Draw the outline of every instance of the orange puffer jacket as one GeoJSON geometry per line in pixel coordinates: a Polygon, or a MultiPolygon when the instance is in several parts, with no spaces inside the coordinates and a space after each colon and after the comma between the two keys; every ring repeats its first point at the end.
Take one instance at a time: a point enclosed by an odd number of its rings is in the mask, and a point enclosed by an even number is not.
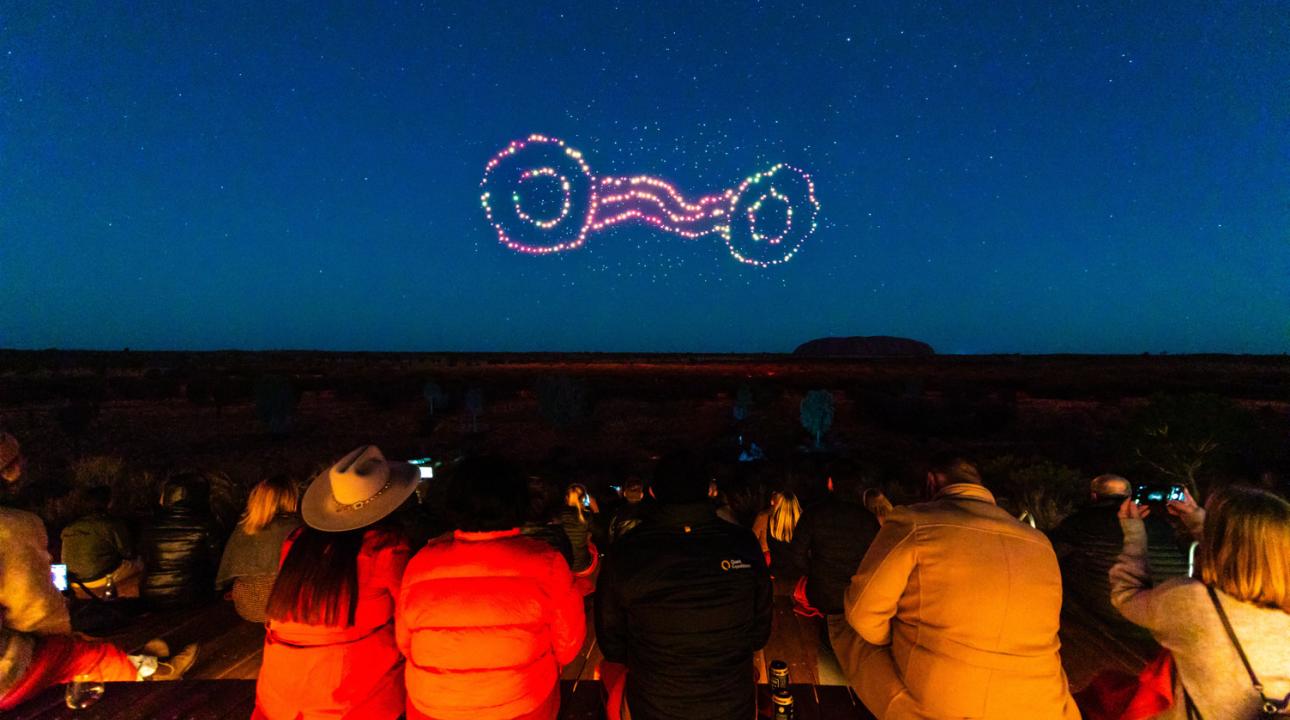
{"type": "Polygon", "coordinates": [[[396,642],[407,660],[406,675],[409,719],[428,717],[438,720],[507,720],[536,710],[557,690],[561,667],[576,658],[585,636],[585,615],[582,596],[575,590],[572,574],[564,558],[546,543],[523,536],[516,530],[488,533],[459,532],[432,541],[411,560],[404,575],[396,611],[396,642]]]}

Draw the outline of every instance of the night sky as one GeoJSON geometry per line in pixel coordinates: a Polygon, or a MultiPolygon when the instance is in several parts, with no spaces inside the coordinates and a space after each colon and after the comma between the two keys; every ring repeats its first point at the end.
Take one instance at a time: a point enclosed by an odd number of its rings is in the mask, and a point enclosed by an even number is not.
{"type": "Polygon", "coordinates": [[[312,3],[86,3],[0,2],[0,348],[717,351],[780,352],[822,335],[887,334],[923,339],[942,352],[1286,352],[1290,344],[1290,3],[884,3],[844,10],[841,3],[538,3],[508,2],[381,4],[379,10],[312,3]],[[580,150],[595,176],[646,174],[666,179],[691,199],[733,188],[745,177],[782,161],[811,172],[820,206],[818,228],[789,263],[766,269],[739,264],[715,234],[690,240],[630,222],[590,235],[581,249],[536,258],[503,247],[480,206],[481,180],[490,157],[531,132],[557,137],[580,150]]]}

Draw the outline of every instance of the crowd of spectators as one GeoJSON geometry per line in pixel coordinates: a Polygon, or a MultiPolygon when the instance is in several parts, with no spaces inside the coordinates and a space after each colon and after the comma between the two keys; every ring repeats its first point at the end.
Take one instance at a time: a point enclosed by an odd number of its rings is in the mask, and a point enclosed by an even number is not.
{"type": "MultiPolygon", "coordinates": [[[[1092,479],[1088,503],[1046,534],[1004,509],[971,461],[947,456],[928,463],[922,502],[891,502],[873,470],[841,461],[790,477],[746,470],[740,480],[683,451],[660,458],[650,473],[600,487],[551,474],[529,475],[498,457],[469,457],[444,468],[438,500],[431,502],[418,468],[364,445],[303,484],[283,475],[263,480],[251,490],[242,519],[226,534],[211,517],[208,486],[198,474],[176,474],[163,484],[154,516],[136,531],[112,515],[108,488],[84,490],[78,517],[61,531],[61,554],[76,593],[100,601],[135,596],[147,608],[190,607],[225,592],[241,617],[267,627],[253,717],[449,720],[553,720],[560,709],[559,674],[582,650],[590,618],[604,659],[599,668],[610,719],[752,718],[756,712],[756,653],[769,642],[775,588],[790,588],[796,612],[815,621],[860,700],[878,718],[1126,718],[1153,691],[1161,698],[1150,711],[1163,718],[1258,718],[1290,696],[1290,503],[1268,490],[1244,486],[1216,490],[1201,508],[1189,492],[1166,503],[1135,502],[1132,482],[1114,474],[1092,479]],[[1113,633],[1157,641],[1163,653],[1136,678],[1099,678],[1075,698],[1063,669],[1058,633],[1065,608],[1085,611],[1113,633]]],[[[36,516],[0,504],[0,709],[11,709],[44,688],[78,676],[106,680],[179,679],[195,659],[197,647],[174,653],[157,643],[136,654],[74,633],[66,602],[49,581],[46,533],[36,516]]],[[[22,482],[24,461],[17,438],[0,432],[0,474],[11,489],[22,482]]]]}

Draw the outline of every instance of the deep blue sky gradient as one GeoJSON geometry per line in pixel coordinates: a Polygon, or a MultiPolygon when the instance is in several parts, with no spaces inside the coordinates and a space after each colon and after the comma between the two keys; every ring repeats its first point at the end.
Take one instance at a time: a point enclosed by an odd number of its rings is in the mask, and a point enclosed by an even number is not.
{"type": "Polygon", "coordinates": [[[875,3],[846,10],[841,3],[378,3],[379,10],[318,3],[0,3],[0,347],[448,350],[784,351],[821,334],[896,334],[922,339],[944,352],[1282,352],[1290,350],[1290,3],[875,3]],[[741,267],[715,238],[687,241],[639,227],[620,227],[558,257],[526,257],[500,247],[478,204],[484,162],[509,141],[535,132],[556,136],[581,149],[595,172],[660,174],[691,194],[718,191],[779,160],[811,170],[822,207],[819,230],[786,267],[741,267]]]}

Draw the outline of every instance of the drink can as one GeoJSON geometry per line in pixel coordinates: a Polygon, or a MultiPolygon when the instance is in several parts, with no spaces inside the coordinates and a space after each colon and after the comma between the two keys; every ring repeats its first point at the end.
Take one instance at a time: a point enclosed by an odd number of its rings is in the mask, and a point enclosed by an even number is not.
{"type": "Polygon", "coordinates": [[[773,660],[770,665],[768,675],[769,686],[772,692],[783,690],[788,691],[790,683],[789,670],[787,663],[781,660],[773,660]]]}
{"type": "Polygon", "coordinates": [[[776,720],[794,720],[795,714],[793,697],[788,690],[779,690],[774,692],[772,696],[773,708],[772,717],[776,720]]]}

